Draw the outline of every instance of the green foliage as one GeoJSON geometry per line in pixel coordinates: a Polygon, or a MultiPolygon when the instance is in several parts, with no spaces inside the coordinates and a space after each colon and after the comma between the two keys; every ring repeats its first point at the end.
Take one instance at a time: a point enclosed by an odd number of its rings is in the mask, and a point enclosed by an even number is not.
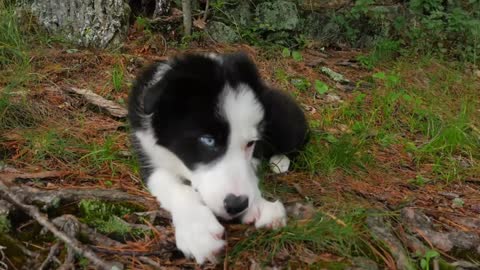
{"type": "Polygon", "coordinates": [[[293,51],[292,54],[292,58],[296,61],[298,62],[303,60],[303,58],[302,54],[298,51],[293,51]]]}
{"type": "Polygon", "coordinates": [[[437,251],[433,250],[429,250],[425,252],[424,258],[421,259],[420,264],[422,270],[430,270],[430,264],[431,260],[435,258],[440,256],[440,255],[437,251]]]}
{"type": "Polygon", "coordinates": [[[410,5],[411,9],[415,12],[418,17],[419,23],[411,25],[407,35],[405,38],[414,50],[423,54],[440,53],[452,56],[478,64],[478,53],[480,50],[480,1],[476,1],[450,2],[446,3],[440,0],[411,0],[410,5]]]}
{"type": "Polygon", "coordinates": [[[25,148],[29,150],[33,154],[33,158],[39,163],[52,158],[61,160],[65,162],[70,162],[77,161],[80,156],[78,154],[68,150],[69,147],[79,146],[80,142],[75,138],[70,135],[65,134],[62,130],[51,129],[44,131],[36,131],[26,132],[25,135],[26,143],[25,148]]]}
{"type": "Polygon", "coordinates": [[[369,54],[365,55],[358,56],[357,59],[365,68],[371,69],[379,63],[387,61],[393,60],[399,53],[401,42],[397,40],[392,40],[383,38],[377,41],[373,49],[369,54]]]}
{"type": "Polygon", "coordinates": [[[10,231],[11,227],[11,225],[10,221],[7,216],[3,215],[0,215],[0,234],[2,233],[6,233],[10,231]]]}
{"type": "Polygon", "coordinates": [[[327,84],[319,80],[315,80],[314,86],[316,91],[318,94],[322,95],[328,92],[329,88],[327,84]]]}
{"type": "Polygon", "coordinates": [[[359,136],[355,136],[351,134],[344,134],[339,137],[326,133],[312,132],[312,137],[309,144],[306,147],[295,160],[293,164],[294,168],[300,170],[309,172],[312,174],[316,174],[320,173],[328,175],[337,169],[341,169],[347,172],[352,172],[354,168],[364,167],[364,165],[370,161],[370,157],[368,153],[364,152],[365,148],[365,141],[359,136]]]}
{"type": "Polygon", "coordinates": [[[16,65],[23,65],[28,62],[28,58],[25,53],[26,45],[26,41],[24,37],[21,33],[20,27],[20,23],[15,12],[13,7],[6,7],[4,3],[0,1],[0,68],[5,68],[5,67],[13,64],[16,65]]]}
{"type": "Polygon", "coordinates": [[[299,77],[301,78],[294,78],[290,81],[295,87],[296,88],[300,91],[304,92],[308,90],[311,86],[311,83],[305,78],[299,77]]]}
{"type": "Polygon", "coordinates": [[[427,184],[433,180],[426,178],[421,175],[417,175],[414,179],[411,179],[407,182],[416,186],[422,187],[426,185],[427,184]]]}
{"type": "Polygon", "coordinates": [[[132,213],[137,210],[137,209],[121,204],[116,204],[104,202],[97,200],[80,200],[79,207],[82,218],[88,225],[96,227],[101,232],[107,234],[112,234],[120,236],[123,236],[127,234],[140,235],[146,232],[131,228],[121,217],[132,213]]]}
{"type": "Polygon", "coordinates": [[[238,256],[245,250],[253,250],[267,256],[265,260],[272,260],[277,252],[302,245],[316,253],[325,252],[330,252],[345,257],[349,258],[353,256],[364,256],[371,253],[372,245],[367,244],[369,236],[364,227],[360,225],[366,213],[361,209],[358,209],[352,212],[347,213],[339,217],[345,224],[345,226],[341,226],[335,221],[320,212],[316,214],[314,218],[305,223],[297,223],[289,224],[285,227],[277,230],[257,230],[235,245],[229,256],[234,259],[238,256]]]}
{"type": "Polygon", "coordinates": [[[302,54],[298,51],[291,51],[291,50],[287,48],[283,48],[282,52],[282,56],[285,58],[290,58],[290,57],[294,60],[298,62],[302,61],[303,59],[303,58],[302,54]]]}
{"type": "Polygon", "coordinates": [[[21,101],[16,100],[14,101],[10,93],[6,91],[0,93],[0,130],[3,130],[15,128],[29,128],[33,127],[38,124],[40,116],[35,110],[35,105],[21,101]]]}
{"type": "Polygon", "coordinates": [[[124,85],[124,72],[120,64],[115,64],[113,68],[112,75],[112,81],[113,87],[115,91],[120,92],[122,89],[124,85]]]}
{"type": "Polygon", "coordinates": [[[80,160],[84,160],[91,168],[96,169],[100,169],[105,166],[109,167],[113,174],[117,173],[115,163],[123,159],[118,155],[118,150],[116,146],[116,142],[115,138],[111,136],[107,136],[102,143],[96,143],[89,145],[83,147],[88,149],[89,153],[81,157],[80,160]]]}

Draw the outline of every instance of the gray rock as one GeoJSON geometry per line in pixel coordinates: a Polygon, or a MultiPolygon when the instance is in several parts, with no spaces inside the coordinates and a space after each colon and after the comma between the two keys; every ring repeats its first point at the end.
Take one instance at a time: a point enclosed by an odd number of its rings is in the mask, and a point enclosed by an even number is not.
{"type": "Polygon", "coordinates": [[[70,0],[66,1],[60,0],[33,0],[30,6],[24,6],[30,9],[32,13],[38,19],[38,23],[44,27],[50,32],[60,36],[73,43],[81,46],[105,48],[105,47],[119,45],[126,36],[128,28],[128,21],[130,14],[130,8],[127,2],[123,0],[70,0]]]}
{"type": "Polygon", "coordinates": [[[333,15],[328,13],[321,13],[313,12],[306,15],[303,24],[303,32],[308,36],[314,40],[326,46],[326,45],[338,43],[342,38],[342,30],[340,26],[332,20],[333,15]]]}
{"type": "Polygon", "coordinates": [[[248,2],[249,1],[241,1],[237,7],[231,11],[231,14],[235,20],[235,24],[236,23],[240,26],[246,26],[252,23],[253,17],[252,11],[250,10],[250,6],[248,2]]]}
{"type": "Polygon", "coordinates": [[[275,31],[280,30],[292,30],[296,29],[299,24],[299,16],[297,8],[295,3],[286,1],[277,1],[275,2],[264,2],[257,5],[256,10],[256,16],[260,23],[259,27],[262,29],[275,31]]]}
{"type": "Polygon", "coordinates": [[[210,22],[207,27],[207,31],[212,38],[216,41],[222,43],[231,43],[237,41],[239,38],[238,34],[237,34],[233,28],[229,26],[222,22],[214,21],[210,22]]]}

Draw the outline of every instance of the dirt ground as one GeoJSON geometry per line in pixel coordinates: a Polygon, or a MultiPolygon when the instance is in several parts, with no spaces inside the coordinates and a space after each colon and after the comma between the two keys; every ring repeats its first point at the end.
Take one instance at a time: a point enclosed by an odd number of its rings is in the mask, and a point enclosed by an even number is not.
{"type": "MultiPolygon", "coordinates": [[[[21,185],[52,191],[70,188],[81,189],[99,188],[120,190],[148,200],[148,210],[155,210],[158,206],[143,185],[129,147],[128,128],[125,119],[111,116],[105,111],[89,104],[80,96],[68,93],[62,89],[73,87],[88,89],[123,106],[127,100],[129,86],[137,73],[149,63],[178,53],[212,51],[220,53],[244,50],[255,60],[262,75],[268,83],[287,91],[295,91],[295,87],[280,80],[276,72],[281,69],[290,76],[297,75],[311,81],[320,80],[336,86],[331,78],[317,70],[319,65],[326,66],[355,82],[364,80],[385,67],[369,70],[360,67],[354,60],[361,51],[320,51],[311,48],[302,51],[303,61],[283,58],[279,53],[245,45],[195,44],[187,49],[167,47],[161,39],[139,45],[137,33],[133,32],[125,47],[119,52],[98,51],[89,49],[70,49],[67,44],[40,48],[31,54],[31,72],[37,79],[27,83],[17,91],[16,98],[26,100],[27,112],[40,122],[24,127],[11,127],[1,131],[0,150],[5,158],[1,176],[14,175],[9,186],[21,185]],[[121,70],[124,82],[118,90],[112,84],[112,69],[115,65],[121,70]],[[52,176],[42,177],[44,171],[59,172],[52,176]],[[38,134],[47,134],[38,140],[38,134]],[[351,65],[339,65],[350,61],[351,65]],[[32,173],[40,174],[29,178],[32,173]]],[[[461,181],[427,183],[417,186],[410,181],[421,173],[427,174],[432,171],[433,164],[417,163],[414,158],[402,145],[393,143],[388,149],[373,145],[369,151],[372,161],[364,168],[353,167],[354,174],[338,169],[326,174],[294,169],[283,175],[266,174],[264,183],[267,196],[281,199],[289,208],[291,224],[309,222],[318,211],[323,217],[334,221],[333,226],[341,227],[364,228],[367,214],[356,224],[344,219],[346,209],[375,209],[389,216],[389,225],[370,224],[369,228],[381,228],[366,238],[366,246],[371,246],[369,261],[373,266],[363,266],[353,257],[325,247],[317,249],[308,244],[309,240],[280,242],[273,251],[273,245],[242,241],[257,234],[248,225],[226,224],[228,246],[220,263],[202,266],[207,269],[261,269],[271,267],[298,269],[376,269],[409,269],[401,262],[401,254],[422,254],[425,250],[436,249],[444,260],[450,262],[467,261],[477,264],[480,260],[480,179],[478,175],[468,176],[461,181]],[[239,243],[251,243],[253,247],[239,248],[239,243]],[[405,251],[396,251],[397,241],[405,251]],[[452,238],[469,238],[461,243],[452,238]]],[[[98,254],[109,260],[122,262],[127,269],[155,269],[155,264],[170,269],[201,268],[174,250],[173,230],[168,219],[156,219],[152,226],[154,234],[122,239],[122,245],[113,247],[94,245],[98,254]],[[154,227],[161,224],[162,230],[154,227]]],[[[296,95],[310,120],[322,120],[321,107],[329,102],[316,97],[314,91],[303,91],[296,95]]],[[[24,232],[37,232],[40,227],[23,215],[19,215],[14,220],[10,235],[18,239],[24,237],[24,232]]],[[[54,243],[52,237],[39,239],[21,239],[22,244],[45,257],[54,243]]],[[[13,269],[24,269],[24,260],[6,251],[6,263],[13,269]]],[[[356,97],[354,93],[337,87],[334,94],[346,103],[356,97]]],[[[70,212],[77,202],[72,202],[48,213],[50,218],[70,212]]],[[[331,133],[342,132],[341,127],[332,127],[331,133]]],[[[370,88],[364,88],[363,92],[369,95],[370,88]]],[[[412,263],[415,269],[421,269],[417,263],[412,263]]],[[[58,257],[66,256],[63,250],[58,257]]],[[[267,237],[261,232],[257,237],[267,237]]]]}

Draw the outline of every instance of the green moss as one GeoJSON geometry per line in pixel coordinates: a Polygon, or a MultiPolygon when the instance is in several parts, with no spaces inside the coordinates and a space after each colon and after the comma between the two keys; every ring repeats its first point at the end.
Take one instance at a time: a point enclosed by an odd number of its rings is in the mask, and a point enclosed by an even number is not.
{"type": "Polygon", "coordinates": [[[120,236],[124,236],[128,234],[139,235],[146,233],[145,231],[131,228],[131,226],[121,218],[121,217],[139,210],[137,206],[130,205],[123,203],[109,203],[96,200],[82,200],[79,204],[80,211],[83,221],[89,225],[95,227],[101,232],[107,234],[111,234],[120,236]]]}
{"type": "Polygon", "coordinates": [[[10,231],[11,227],[10,221],[9,221],[8,217],[4,215],[0,215],[0,233],[5,233],[9,231],[10,231]]]}

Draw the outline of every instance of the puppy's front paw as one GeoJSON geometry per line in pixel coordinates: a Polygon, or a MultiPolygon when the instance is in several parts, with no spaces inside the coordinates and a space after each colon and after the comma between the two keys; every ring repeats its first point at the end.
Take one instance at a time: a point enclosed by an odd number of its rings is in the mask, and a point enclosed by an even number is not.
{"type": "Polygon", "coordinates": [[[286,225],[286,211],[283,205],[280,201],[270,202],[263,199],[256,205],[252,206],[249,212],[244,216],[243,221],[245,223],[255,223],[255,228],[260,228],[265,227],[274,229],[282,227],[286,225]]]}
{"type": "Polygon", "coordinates": [[[204,206],[199,206],[189,211],[174,219],[176,243],[178,249],[182,251],[186,257],[194,257],[198,264],[202,264],[207,260],[213,263],[217,263],[216,256],[224,246],[225,242],[222,238],[224,231],[224,229],[211,211],[211,210],[204,206]]]}

